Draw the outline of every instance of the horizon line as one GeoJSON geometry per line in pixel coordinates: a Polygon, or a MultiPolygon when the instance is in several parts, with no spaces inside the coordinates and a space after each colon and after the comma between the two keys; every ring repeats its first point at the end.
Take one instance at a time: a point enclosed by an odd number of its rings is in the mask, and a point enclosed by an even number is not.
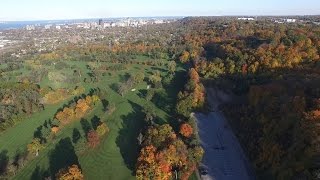
{"type": "Polygon", "coordinates": [[[264,15],[185,15],[187,16],[182,15],[172,16],[168,15],[162,16],[125,16],[105,17],[99,17],[79,18],[73,18],[67,19],[69,18],[64,19],[60,18],[54,19],[40,19],[12,20],[1,20],[0,18],[0,22],[24,22],[43,21],[64,21],[81,20],[108,19],[112,19],[131,18],[177,18],[196,17],[241,17],[239,16],[246,17],[250,17],[248,16],[255,17],[273,17],[298,16],[320,16],[320,14],[312,14],[314,15],[308,14],[303,14],[305,15],[300,14],[274,15],[270,15],[266,14],[264,15]]]}

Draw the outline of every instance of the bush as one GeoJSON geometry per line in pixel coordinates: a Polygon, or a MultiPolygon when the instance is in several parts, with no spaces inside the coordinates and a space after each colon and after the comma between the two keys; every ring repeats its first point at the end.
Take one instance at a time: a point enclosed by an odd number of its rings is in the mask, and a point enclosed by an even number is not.
{"type": "Polygon", "coordinates": [[[155,93],[155,89],[149,89],[146,94],[146,97],[145,97],[147,101],[151,101],[153,98],[155,93]]]}
{"type": "Polygon", "coordinates": [[[169,75],[168,73],[167,77],[166,75],[162,81],[164,86],[168,86],[172,83],[174,76],[174,75],[170,73],[169,75]]]}
{"type": "Polygon", "coordinates": [[[96,130],[97,133],[100,137],[104,135],[109,132],[109,128],[107,127],[106,123],[103,123],[99,125],[96,130]]]}

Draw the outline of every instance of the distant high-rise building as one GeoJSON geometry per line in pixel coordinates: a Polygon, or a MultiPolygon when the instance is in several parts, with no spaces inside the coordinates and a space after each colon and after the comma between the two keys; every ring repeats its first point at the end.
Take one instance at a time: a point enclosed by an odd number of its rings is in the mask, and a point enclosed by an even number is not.
{"type": "Polygon", "coordinates": [[[296,22],[296,19],[286,19],[287,24],[288,23],[292,23],[296,22]]]}
{"type": "Polygon", "coordinates": [[[99,26],[101,26],[103,25],[103,20],[101,19],[99,19],[99,24],[98,22],[99,26]]]}
{"type": "Polygon", "coordinates": [[[33,25],[27,25],[26,28],[28,31],[35,30],[35,26],[33,25]]]}
{"type": "Polygon", "coordinates": [[[50,24],[46,25],[45,24],[45,29],[51,29],[52,25],[50,24]]]}

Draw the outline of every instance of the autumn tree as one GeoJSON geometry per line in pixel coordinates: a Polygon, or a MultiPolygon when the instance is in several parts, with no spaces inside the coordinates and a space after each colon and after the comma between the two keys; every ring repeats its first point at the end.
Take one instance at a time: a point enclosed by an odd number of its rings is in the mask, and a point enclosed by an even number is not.
{"type": "Polygon", "coordinates": [[[197,146],[195,146],[189,149],[188,153],[189,159],[192,163],[199,164],[197,163],[201,162],[202,158],[203,158],[204,152],[203,148],[199,145],[197,146]]]}
{"type": "Polygon", "coordinates": [[[88,144],[91,148],[95,148],[100,142],[99,136],[97,132],[93,130],[90,130],[87,135],[87,138],[88,144]]]}
{"type": "Polygon", "coordinates": [[[135,84],[141,83],[144,79],[145,78],[145,74],[143,72],[139,72],[134,76],[134,80],[135,84]]]}
{"type": "Polygon", "coordinates": [[[97,95],[92,95],[91,97],[92,99],[92,103],[91,106],[92,104],[95,105],[99,102],[101,102],[101,100],[99,96],[97,95]]]}
{"type": "Polygon", "coordinates": [[[192,106],[193,102],[192,96],[184,96],[180,91],[180,96],[178,95],[179,96],[178,101],[176,105],[176,108],[175,109],[177,113],[186,117],[189,117],[191,112],[192,112],[193,108],[192,106]]]}
{"type": "Polygon", "coordinates": [[[63,124],[67,124],[72,120],[75,118],[75,113],[73,109],[74,108],[65,107],[63,110],[63,111],[58,112],[55,117],[55,118],[63,124]]]}
{"type": "Polygon", "coordinates": [[[192,126],[186,123],[182,124],[180,127],[180,131],[179,131],[181,135],[182,135],[187,138],[191,137],[193,133],[193,128],[191,127],[192,126]]]}
{"type": "Polygon", "coordinates": [[[147,123],[149,125],[153,124],[153,121],[156,117],[156,113],[153,107],[149,105],[146,105],[145,107],[144,105],[143,112],[145,114],[145,118],[144,119],[147,123]]]}
{"type": "Polygon", "coordinates": [[[51,132],[54,134],[57,134],[58,130],[59,132],[59,127],[55,126],[51,128],[51,132]]]}
{"type": "Polygon", "coordinates": [[[152,88],[148,90],[147,91],[146,96],[145,97],[147,101],[151,101],[153,98],[155,94],[155,90],[156,89],[152,88]]]}
{"type": "Polygon", "coordinates": [[[59,180],[83,180],[84,178],[83,174],[82,173],[80,168],[76,165],[73,165],[67,168],[68,169],[63,169],[61,170],[57,173],[56,178],[59,180]]]}
{"type": "Polygon", "coordinates": [[[168,69],[170,73],[174,73],[176,69],[176,62],[174,61],[169,61],[168,64],[168,69]]]}
{"type": "Polygon", "coordinates": [[[189,80],[185,86],[185,91],[183,92],[179,92],[178,95],[178,100],[176,106],[176,111],[177,113],[186,117],[189,117],[190,114],[193,110],[202,108],[204,104],[205,98],[205,93],[203,85],[201,84],[199,75],[195,69],[191,68],[189,71],[189,80]]]}
{"type": "Polygon", "coordinates": [[[77,118],[79,118],[83,117],[86,112],[90,109],[90,105],[92,101],[92,99],[91,98],[87,98],[91,96],[87,96],[86,99],[79,99],[77,102],[75,109],[75,114],[77,118]]]}
{"type": "Polygon", "coordinates": [[[166,142],[169,142],[175,139],[176,139],[176,135],[173,131],[172,127],[168,124],[166,124],[156,127],[150,127],[146,132],[144,144],[149,145],[153,145],[158,148],[158,147],[165,146],[166,142]]]}
{"type": "Polygon", "coordinates": [[[149,77],[149,81],[156,86],[159,82],[160,84],[162,79],[161,76],[161,75],[159,71],[156,71],[153,73],[154,74],[149,77]]]}
{"type": "Polygon", "coordinates": [[[163,172],[161,169],[159,164],[156,159],[156,153],[157,149],[153,146],[151,145],[143,148],[140,153],[137,164],[136,177],[138,180],[151,179],[162,180],[167,180],[171,177],[171,173],[169,172],[163,172]]]}
{"type": "Polygon", "coordinates": [[[192,68],[189,70],[189,74],[190,80],[195,81],[193,82],[198,83],[200,80],[199,74],[197,72],[194,68],[192,68]]]}
{"type": "Polygon", "coordinates": [[[42,141],[38,138],[34,138],[31,143],[27,145],[27,148],[28,152],[37,156],[38,156],[39,151],[45,147],[40,143],[42,141]]]}
{"type": "Polygon", "coordinates": [[[100,98],[98,96],[94,95],[92,96],[86,96],[85,98],[79,99],[75,105],[70,105],[69,107],[65,107],[62,111],[60,111],[56,114],[55,118],[64,125],[69,123],[73,120],[82,118],[87,112],[93,108],[96,103],[100,102],[100,98]]]}
{"type": "Polygon", "coordinates": [[[162,125],[154,127],[149,127],[144,137],[143,143],[141,143],[145,146],[141,149],[139,157],[137,162],[136,179],[162,179],[167,180],[172,178],[172,173],[173,169],[177,170],[186,180],[191,175],[202,158],[203,152],[202,148],[199,147],[190,149],[188,147],[181,139],[177,138],[171,126],[167,124],[162,125]]]}
{"type": "Polygon", "coordinates": [[[97,127],[96,131],[99,137],[103,136],[104,135],[109,132],[109,129],[107,125],[105,124],[107,123],[102,123],[98,126],[97,127]]]}
{"type": "Polygon", "coordinates": [[[184,63],[188,62],[190,57],[190,53],[187,51],[183,51],[180,57],[179,56],[179,60],[183,63],[184,63]]]}

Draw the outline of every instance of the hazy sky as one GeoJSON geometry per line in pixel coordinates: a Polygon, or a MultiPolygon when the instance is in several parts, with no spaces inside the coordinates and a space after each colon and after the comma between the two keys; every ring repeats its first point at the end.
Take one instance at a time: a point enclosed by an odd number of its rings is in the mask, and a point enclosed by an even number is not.
{"type": "Polygon", "coordinates": [[[121,17],[142,16],[204,16],[227,15],[311,15],[320,14],[320,0],[0,0],[0,20],[39,20],[62,19],[95,18],[121,17]]]}

